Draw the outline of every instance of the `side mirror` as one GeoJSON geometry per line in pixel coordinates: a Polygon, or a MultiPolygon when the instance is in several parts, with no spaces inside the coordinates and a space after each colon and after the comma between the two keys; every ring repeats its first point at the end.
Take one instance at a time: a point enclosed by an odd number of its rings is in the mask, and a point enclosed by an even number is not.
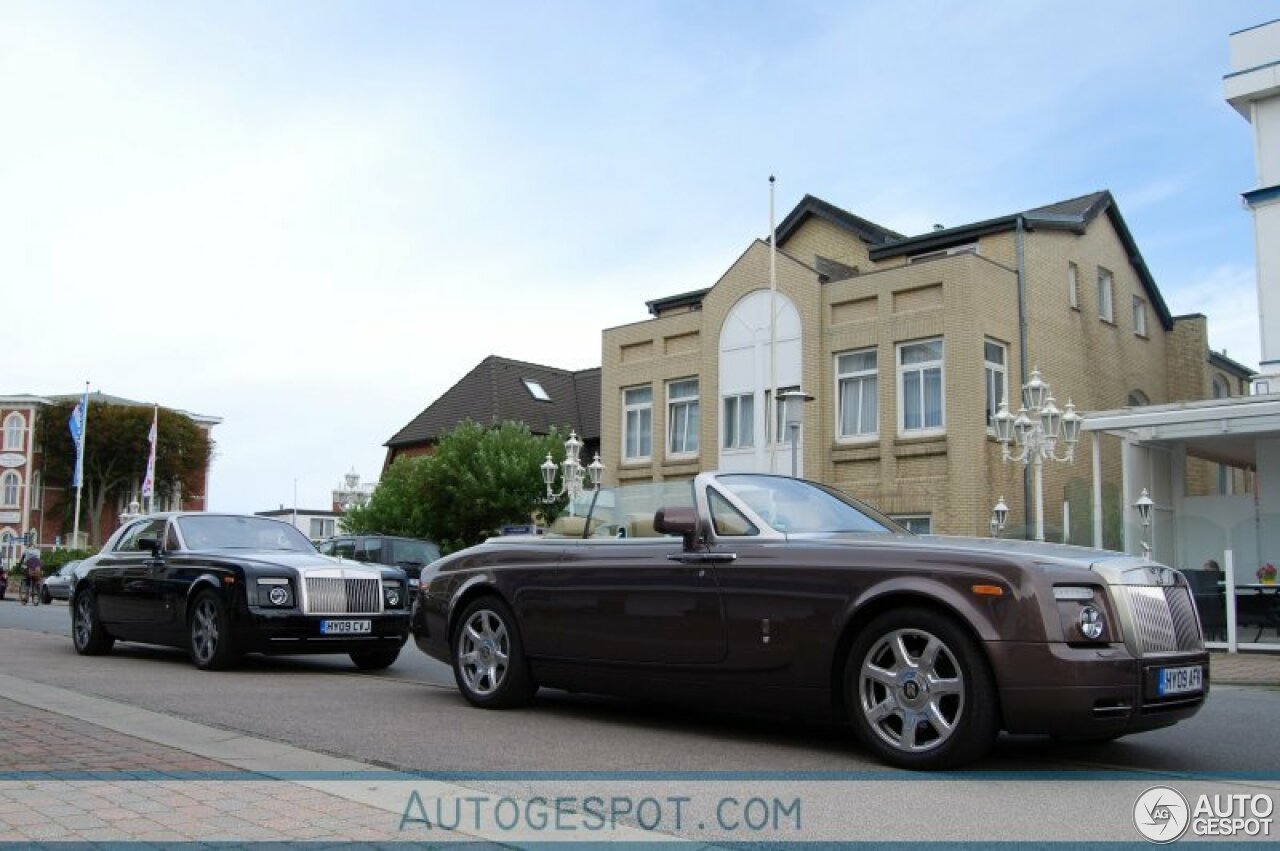
{"type": "Polygon", "coordinates": [[[161,550],[160,539],[153,537],[141,537],[137,539],[137,547],[138,551],[149,551],[155,557],[159,557],[161,550]]]}
{"type": "Polygon", "coordinates": [[[698,516],[695,508],[683,506],[661,508],[654,514],[654,528],[658,533],[666,535],[681,535],[683,540],[683,546],[685,550],[693,550],[697,544],[698,516]]]}

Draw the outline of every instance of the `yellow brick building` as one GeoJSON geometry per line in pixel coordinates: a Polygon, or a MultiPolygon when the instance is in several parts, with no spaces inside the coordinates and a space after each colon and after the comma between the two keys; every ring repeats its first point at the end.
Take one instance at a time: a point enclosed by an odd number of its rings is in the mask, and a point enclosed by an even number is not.
{"type": "MultiPolygon", "coordinates": [[[[602,344],[601,453],[611,479],[621,481],[687,478],[706,468],[790,472],[793,455],[773,394],[797,387],[811,395],[797,447],[800,475],[839,487],[922,530],[950,534],[987,534],[992,505],[1002,495],[1010,508],[1009,533],[1022,535],[1029,496],[1022,466],[1003,462],[988,419],[1002,397],[1017,411],[1021,385],[1038,366],[1062,408],[1070,399],[1081,412],[1243,393],[1251,371],[1208,349],[1205,316],[1171,316],[1110,193],[1105,191],[998,218],[908,238],[808,195],[778,224],[776,255],[766,241],[754,241],[711,288],[648,301],[651,319],[604,330],[602,344]]],[[[1046,464],[1044,488],[1048,536],[1088,542],[1090,447],[1082,441],[1072,465],[1046,464]]],[[[1119,546],[1119,448],[1102,447],[1107,545],[1119,546]]],[[[1239,486],[1204,462],[1195,462],[1188,485],[1202,490],[1239,486]]]]}

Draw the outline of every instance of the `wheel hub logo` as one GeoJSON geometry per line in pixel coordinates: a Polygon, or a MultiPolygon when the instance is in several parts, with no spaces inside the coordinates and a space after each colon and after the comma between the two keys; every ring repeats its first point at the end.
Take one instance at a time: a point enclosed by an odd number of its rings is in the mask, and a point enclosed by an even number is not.
{"type": "Polygon", "coordinates": [[[1149,841],[1160,844],[1172,842],[1183,836],[1187,829],[1190,819],[1189,807],[1185,798],[1177,791],[1168,787],[1158,786],[1147,790],[1140,795],[1134,806],[1134,823],[1141,834],[1149,841]]]}

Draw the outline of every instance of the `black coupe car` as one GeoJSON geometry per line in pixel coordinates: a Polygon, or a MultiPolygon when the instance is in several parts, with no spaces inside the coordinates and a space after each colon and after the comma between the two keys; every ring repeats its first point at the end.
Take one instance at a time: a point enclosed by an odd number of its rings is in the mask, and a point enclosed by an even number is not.
{"type": "Polygon", "coordinates": [[[232,667],[243,653],[292,654],[345,653],[362,669],[381,669],[393,664],[408,636],[409,604],[407,577],[401,569],[369,565],[322,556],[302,533],[289,524],[261,517],[204,513],[169,513],[144,516],[122,526],[97,555],[85,560],[77,569],[70,597],[74,648],[84,656],[108,653],[116,640],[184,647],[197,668],[222,669],[232,667]]]}

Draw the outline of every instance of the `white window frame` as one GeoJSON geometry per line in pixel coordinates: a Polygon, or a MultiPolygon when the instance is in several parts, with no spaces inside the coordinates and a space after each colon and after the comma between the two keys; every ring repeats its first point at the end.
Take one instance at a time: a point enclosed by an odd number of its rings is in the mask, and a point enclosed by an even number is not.
{"type": "Polygon", "coordinates": [[[526,388],[526,389],[535,400],[545,402],[552,402],[551,398],[540,382],[538,380],[529,378],[520,379],[526,388]]]}
{"type": "Polygon", "coordinates": [[[747,450],[755,448],[754,419],[754,409],[755,393],[730,394],[722,397],[721,408],[721,427],[722,449],[729,451],[747,450]],[[750,411],[746,417],[742,417],[743,400],[750,401],[750,411]],[[732,435],[729,432],[730,421],[729,412],[731,407],[734,411],[733,422],[736,426],[732,435]],[[747,439],[743,440],[745,432],[747,439]]]}
{"type": "Polygon", "coordinates": [[[1097,289],[1098,297],[1099,319],[1110,324],[1115,324],[1114,303],[1114,277],[1110,270],[1098,266],[1097,289]]]}
{"type": "Polygon", "coordinates": [[[43,483],[41,473],[37,471],[32,474],[30,490],[31,510],[40,510],[43,483]]]}
{"type": "MultiPolygon", "coordinates": [[[[652,439],[653,421],[652,417],[653,397],[651,385],[638,385],[622,389],[623,414],[622,421],[622,458],[624,462],[639,462],[652,460],[652,439]],[[630,423],[634,416],[642,426],[647,418],[648,442],[648,453],[628,454],[631,448],[629,445],[630,423]],[[640,402],[628,402],[629,395],[640,391],[649,391],[648,401],[640,402]]],[[[635,449],[640,450],[643,442],[643,427],[637,431],[638,444],[635,449]]]]}
{"type": "Polygon", "coordinates": [[[701,417],[700,416],[700,385],[698,377],[687,377],[666,382],[667,408],[667,440],[666,453],[669,458],[694,458],[699,454],[701,417]],[[678,441],[676,433],[677,410],[681,408],[685,409],[683,441],[678,441]],[[693,389],[692,395],[675,396],[672,391],[679,385],[692,385],[693,389]],[[676,449],[678,442],[682,448],[676,449]]]}
{"type": "Polygon", "coordinates": [[[1135,295],[1132,300],[1132,304],[1134,328],[1135,335],[1146,338],[1148,334],[1146,306],[1146,302],[1140,297],[1135,295]]]}
{"type": "Polygon", "coordinates": [[[26,427],[26,420],[22,413],[15,411],[5,417],[3,429],[3,451],[21,451],[24,444],[23,437],[26,427]]]}
{"type": "Polygon", "coordinates": [[[919,437],[946,434],[946,390],[945,367],[945,345],[942,336],[895,344],[895,363],[897,399],[897,424],[899,437],[919,437]],[[907,429],[906,422],[905,392],[906,377],[909,372],[921,372],[921,380],[920,385],[922,426],[915,428],[907,429]],[[926,406],[924,377],[927,372],[934,369],[938,370],[939,398],[939,424],[935,426],[924,426],[923,422],[926,406]],[[903,351],[912,347],[936,343],[942,346],[941,358],[910,365],[910,368],[903,368],[903,351]]]}
{"type": "Polygon", "coordinates": [[[836,353],[834,357],[835,389],[835,431],[837,442],[848,443],[871,441],[877,440],[879,435],[878,426],[880,412],[878,403],[879,383],[879,363],[878,350],[875,346],[836,353]],[[871,430],[848,433],[844,432],[843,413],[847,382],[850,386],[856,386],[860,395],[865,393],[867,380],[871,383],[873,406],[871,430]],[[847,371],[841,371],[841,357],[871,353],[875,359],[875,366],[870,369],[854,369],[847,371]]]}
{"type": "Polygon", "coordinates": [[[984,372],[984,398],[986,425],[989,432],[994,430],[992,416],[998,412],[1000,402],[1008,399],[1008,362],[1009,348],[1007,344],[991,338],[984,338],[983,356],[984,372]],[[988,360],[986,349],[988,345],[999,347],[1002,353],[1002,362],[998,363],[988,360]],[[999,399],[993,399],[993,391],[997,386],[997,379],[1000,395],[999,399]]]}
{"type": "Polygon", "coordinates": [[[1074,262],[1069,262],[1068,267],[1068,296],[1069,306],[1073,309],[1080,310],[1079,295],[1079,266],[1074,262]]]}
{"type": "Polygon", "coordinates": [[[932,527],[932,518],[930,514],[912,514],[910,515],[890,515],[890,519],[907,528],[915,534],[933,534],[932,527]],[[928,531],[924,532],[916,532],[910,528],[910,523],[918,521],[924,521],[928,526],[928,531]]]}
{"type": "Polygon", "coordinates": [[[0,506],[7,508],[17,508],[20,504],[22,483],[21,474],[14,470],[8,470],[0,478],[0,506]]]}

